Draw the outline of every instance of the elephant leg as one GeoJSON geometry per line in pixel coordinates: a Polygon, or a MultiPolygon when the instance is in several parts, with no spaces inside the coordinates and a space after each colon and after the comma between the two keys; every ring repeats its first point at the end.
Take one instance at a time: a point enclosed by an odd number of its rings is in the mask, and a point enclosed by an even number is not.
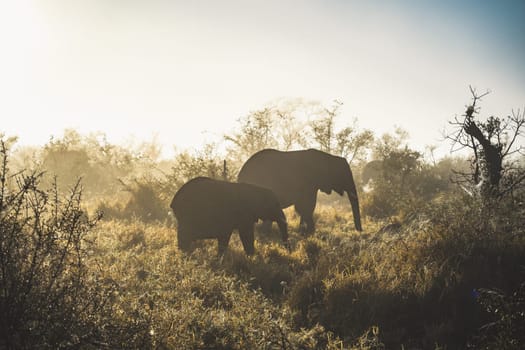
{"type": "Polygon", "coordinates": [[[189,229],[183,225],[178,225],[177,232],[177,236],[178,246],[180,250],[185,252],[189,252],[191,247],[191,239],[188,237],[191,237],[191,233],[189,229]]]}
{"type": "Polygon", "coordinates": [[[315,224],[313,220],[313,212],[308,214],[303,214],[299,213],[301,216],[299,231],[303,234],[312,234],[315,230],[315,224]]]}
{"type": "Polygon", "coordinates": [[[239,228],[239,233],[240,237],[245,253],[250,256],[254,254],[254,229],[253,224],[239,228]]]}
{"type": "Polygon", "coordinates": [[[315,229],[315,225],[313,219],[313,213],[315,208],[316,202],[316,198],[315,193],[306,196],[295,204],[295,208],[296,212],[300,215],[300,231],[305,234],[309,234],[313,233],[315,229]]]}
{"type": "Polygon", "coordinates": [[[231,232],[228,232],[218,237],[218,256],[221,257],[223,256],[228,246],[231,235],[231,232]]]}

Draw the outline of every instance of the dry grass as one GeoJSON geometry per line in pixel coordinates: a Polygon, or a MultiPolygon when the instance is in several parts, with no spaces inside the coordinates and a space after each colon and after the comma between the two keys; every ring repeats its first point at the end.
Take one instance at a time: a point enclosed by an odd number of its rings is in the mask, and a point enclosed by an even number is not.
{"type": "MultiPolygon", "coordinates": [[[[282,247],[277,229],[269,233],[256,232],[256,255],[247,258],[237,235],[233,236],[229,249],[221,262],[216,256],[216,241],[201,241],[190,256],[177,249],[175,225],[168,222],[147,222],[136,220],[108,220],[100,222],[89,235],[93,243],[85,262],[100,290],[109,291],[104,315],[94,315],[97,339],[87,343],[98,348],[193,349],[345,349],[422,348],[465,348],[477,333],[477,329],[491,319],[479,303],[476,291],[480,288],[499,288],[504,294],[515,290],[523,280],[525,261],[525,240],[519,214],[485,209],[460,197],[434,202],[431,207],[423,208],[419,217],[396,232],[381,231],[384,223],[365,221],[365,232],[355,232],[350,212],[321,206],[317,210],[317,232],[307,238],[297,232],[298,218],[288,209],[291,252],[282,247]]],[[[504,320],[500,334],[512,334],[517,321],[504,320]]],[[[505,340],[495,344],[506,346],[505,340]]]]}
{"type": "MultiPolygon", "coordinates": [[[[259,254],[252,259],[246,258],[238,241],[234,241],[223,265],[215,258],[215,243],[205,242],[190,256],[183,255],[176,247],[175,229],[159,225],[146,225],[140,222],[126,223],[112,221],[101,224],[94,233],[99,248],[93,255],[93,265],[103,266],[105,278],[116,286],[114,298],[116,319],[124,323],[134,322],[141,330],[135,337],[131,346],[179,349],[243,349],[340,348],[341,342],[319,325],[303,330],[294,329],[289,308],[275,303],[264,295],[273,289],[272,283],[281,277],[270,276],[254,289],[256,283],[248,278],[237,278],[230,269],[237,264],[247,263],[248,268],[256,268],[258,259],[264,259],[259,254]]],[[[284,255],[285,251],[273,245],[264,251],[278,251],[284,255]]]]}

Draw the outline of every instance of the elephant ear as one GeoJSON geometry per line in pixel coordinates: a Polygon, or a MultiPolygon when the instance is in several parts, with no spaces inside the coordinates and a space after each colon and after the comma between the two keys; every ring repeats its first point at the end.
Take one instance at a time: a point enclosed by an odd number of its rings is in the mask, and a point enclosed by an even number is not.
{"type": "Polygon", "coordinates": [[[259,219],[265,220],[270,219],[278,220],[279,212],[282,212],[281,207],[277,198],[273,192],[265,188],[255,188],[255,192],[251,202],[246,204],[252,209],[250,209],[256,222],[259,219]]]}
{"type": "Polygon", "coordinates": [[[308,157],[305,157],[304,166],[305,171],[304,175],[308,180],[312,184],[323,192],[330,194],[333,189],[339,194],[343,194],[346,181],[346,176],[348,167],[348,163],[345,158],[332,155],[328,153],[312,149],[308,155],[308,157]]]}
{"type": "Polygon", "coordinates": [[[314,149],[310,149],[304,152],[304,156],[298,161],[301,163],[296,166],[301,172],[299,175],[309,184],[315,187],[323,190],[328,189],[329,185],[329,180],[327,177],[327,159],[333,156],[324,152],[314,149]]]}
{"type": "Polygon", "coordinates": [[[239,188],[237,194],[236,207],[234,210],[236,217],[245,221],[256,222],[258,219],[258,215],[257,208],[254,195],[253,196],[254,187],[253,185],[245,184],[238,184],[239,188]]]}

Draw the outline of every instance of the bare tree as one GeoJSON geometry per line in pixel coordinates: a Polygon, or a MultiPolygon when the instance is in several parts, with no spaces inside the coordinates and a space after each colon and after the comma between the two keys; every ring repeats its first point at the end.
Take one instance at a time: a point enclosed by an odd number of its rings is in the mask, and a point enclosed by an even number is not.
{"type": "Polygon", "coordinates": [[[228,134],[224,135],[224,139],[229,143],[228,151],[230,158],[243,161],[256,152],[266,148],[274,148],[282,150],[287,150],[302,147],[307,143],[302,132],[303,127],[302,123],[298,122],[294,115],[295,111],[276,107],[267,107],[263,109],[251,112],[246,116],[239,119],[239,127],[235,130],[228,134]]]}
{"type": "Polygon", "coordinates": [[[452,151],[466,148],[472,150],[473,154],[471,161],[471,173],[457,173],[461,179],[477,186],[484,197],[498,198],[511,191],[525,181],[525,173],[522,167],[515,166],[515,160],[511,155],[524,154],[525,148],[517,141],[524,136],[525,111],[512,111],[512,115],[505,118],[490,116],[483,122],[478,117],[480,109],[478,105],[482,98],[489,94],[489,91],[480,94],[473,88],[469,86],[472,97],[472,104],[468,106],[462,120],[455,118],[450,124],[454,126],[454,131],[445,137],[452,141],[452,151]],[[506,180],[503,185],[502,180],[505,176],[506,180]]]}
{"type": "Polygon", "coordinates": [[[335,124],[336,119],[339,115],[339,111],[342,105],[342,102],[335,100],[333,105],[329,108],[323,108],[321,116],[309,122],[310,130],[310,137],[314,145],[321,150],[333,154],[341,156],[347,159],[350,164],[356,160],[364,160],[366,157],[374,138],[373,132],[369,130],[364,130],[360,131],[357,125],[357,121],[355,118],[352,124],[345,127],[339,130],[336,129],[335,124]]]}
{"type": "Polygon", "coordinates": [[[335,119],[339,112],[340,107],[342,106],[342,102],[335,100],[331,108],[323,108],[323,112],[324,116],[318,119],[313,120],[310,124],[312,132],[312,137],[314,141],[318,144],[320,150],[328,153],[332,153],[333,148],[334,130],[335,119]]]}

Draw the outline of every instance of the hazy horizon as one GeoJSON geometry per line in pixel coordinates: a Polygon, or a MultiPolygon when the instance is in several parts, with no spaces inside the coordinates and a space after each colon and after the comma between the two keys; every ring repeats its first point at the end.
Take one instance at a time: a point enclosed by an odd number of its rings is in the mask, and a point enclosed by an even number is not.
{"type": "MultiPolygon", "coordinates": [[[[525,2],[505,1],[481,5],[474,1],[442,1],[438,3],[409,1],[378,1],[373,3],[354,1],[225,1],[221,2],[203,1],[46,1],[19,0],[0,4],[0,35],[3,53],[0,57],[1,133],[18,136],[21,145],[43,145],[53,135],[58,138],[67,127],[83,133],[103,131],[111,143],[121,143],[133,136],[142,141],[156,136],[166,156],[171,156],[174,145],[179,148],[198,147],[208,141],[215,141],[234,127],[238,118],[282,99],[301,99],[329,104],[334,100],[344,102],[338,122],[345,125],[357,117],[360,128],[368,128],[379,134],[399,126],[409,132],[412,146],[420,149],[429,144],[438,145],[441,131],[455,115],[460,115],[470,100],[469,84],[481,91],[492,90],[482,103],[482,115],[504,116],[525,105],[525,21],[525,2]]],[[[449,144],[440,143],[441,153],[448,151],[449,144]]]]}

